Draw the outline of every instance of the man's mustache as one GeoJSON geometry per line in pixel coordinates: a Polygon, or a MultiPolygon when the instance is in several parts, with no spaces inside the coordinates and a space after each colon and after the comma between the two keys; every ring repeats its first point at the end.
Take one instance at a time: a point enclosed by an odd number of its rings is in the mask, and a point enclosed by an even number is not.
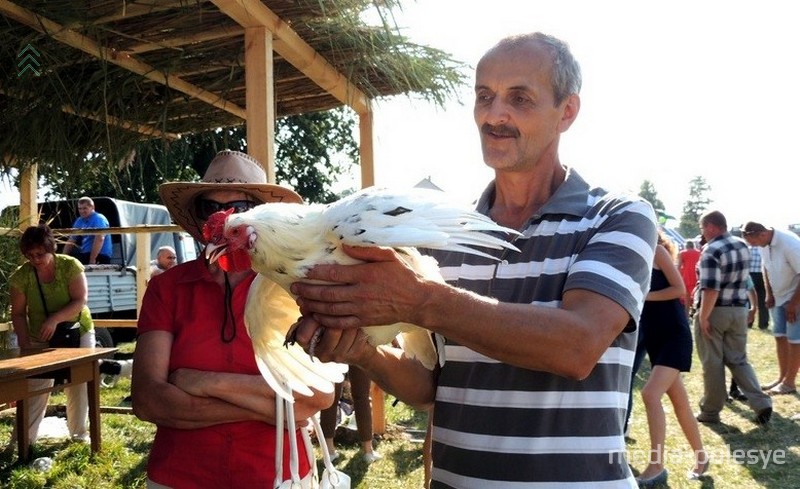
{"type": "Polygon", "coordinates": [[[519,137],[519,132],[516,128],[506,125],[492,125],[485,122],[481,127],[481,133],[485,135],[490,135],[502,137],[519,137]]]}

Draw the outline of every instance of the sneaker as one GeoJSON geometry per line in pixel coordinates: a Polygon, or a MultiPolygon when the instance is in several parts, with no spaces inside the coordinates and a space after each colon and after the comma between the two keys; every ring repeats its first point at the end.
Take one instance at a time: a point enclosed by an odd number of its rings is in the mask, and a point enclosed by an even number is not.
{"type": "Polygon", "coordinates": [[[362,454],[364,459],[367,463],[372,463],[383,458],[381,454],[375,451],[372,452],[362,454]]]}

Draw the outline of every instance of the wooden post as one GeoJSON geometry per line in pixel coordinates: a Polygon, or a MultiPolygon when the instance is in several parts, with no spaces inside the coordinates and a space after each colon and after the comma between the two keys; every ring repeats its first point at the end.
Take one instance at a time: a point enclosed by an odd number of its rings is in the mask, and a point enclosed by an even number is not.
{"type": "Polygon", "coordinates": [[[272,33],[265,26],[245,28],[246,109],[247,119],[247,152],[264,166],[268,182],[275,183],[275,164],[274,135],[275,118],[273,77],[273,40],[272,33]]]}
{"type": "Polygon", "coordinates": [[[23,169],[20,176],[20,195],[19,218],[19,229],[23,230],[30,226],[38,223],[38,204],[37,199],[38,177],[38,165],[32,164],[23,169]]]}
{"type": "Polygon", "coordinates": [[[385,433],[386,429],[385,410],[384,406],[385,402],[385,395],[381,388],[373,382],[371,384],[370,393],[372,409],[373,433],[381,435],[385,433]]]}
{"type": "Polygon", "coordinates": [[[359,113],[360,153],[361,189],[375,185],[374,162],[373,120],[373,113],[370,107],[369,110],[359,113]]]}
{"type": "Polygon", "coordinates": [[[136,277],[137,287],[137,318],[141,309],[142,302],[145,292],[147,283],[150,277],[150,261],[151,235],[148,233],[136,233],[136,244],[137,250],[136,257],[137,279],[136,277]]]}

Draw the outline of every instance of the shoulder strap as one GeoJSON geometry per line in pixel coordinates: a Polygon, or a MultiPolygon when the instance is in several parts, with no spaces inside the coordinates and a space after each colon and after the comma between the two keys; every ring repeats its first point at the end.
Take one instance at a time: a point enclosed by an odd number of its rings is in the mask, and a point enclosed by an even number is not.
{"type": "Polygon", "coordinates": [[[35,267],[32,267],[36,280],[37,285],[44,310],[45,314],[45,318],[49,316],[49,314],[40,281],[39,280],[38,274],[35,267]]]}

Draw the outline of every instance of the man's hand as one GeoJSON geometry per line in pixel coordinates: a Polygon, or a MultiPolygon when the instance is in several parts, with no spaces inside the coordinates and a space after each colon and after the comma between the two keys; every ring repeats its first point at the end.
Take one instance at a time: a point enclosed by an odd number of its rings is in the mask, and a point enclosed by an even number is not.
{"type": "Polygon", "coordinates": [[[304,316],[309,316],[327,328],[344,329],[404,322],[419,324],[414,318],[425,298],[419,296],[425,292],[418,286],[424,279],[402,261],[394,250],[386,248],[345,246],[344,250],[347,254],[367,263],[351,265],[319,265],[310,270],[305,278],[331,283],[335,285],[312,284],[303,282],[292,283],[291,290],[298,297],[297,302],[304,316]]]}
{"type": "Polygon", "coordinates": [[[792,323],[796,323],[798,316],[798,305],[793,303],[794,302],[790,301],[786,304],[785,309],[787,322],[792,323]]]}
{"type": "Polygon", "coordinates": [[[308,352],[323,362],[333,362],[360,365],[366,365],[375,353],[376,348],[368,343],[367,336],[359,329],[343,329],[323,328],[320,324],[310,317],[302,317],[291,328],[292,339],[308,352]]]}
{"type": "Polygon", "coordinates": [[[704,319],[700,318],[700,327],[702,332],[705,337],[710,339],[712,337],[711,330],[711,324],[709,319],[708,318],[704,319]]]}

